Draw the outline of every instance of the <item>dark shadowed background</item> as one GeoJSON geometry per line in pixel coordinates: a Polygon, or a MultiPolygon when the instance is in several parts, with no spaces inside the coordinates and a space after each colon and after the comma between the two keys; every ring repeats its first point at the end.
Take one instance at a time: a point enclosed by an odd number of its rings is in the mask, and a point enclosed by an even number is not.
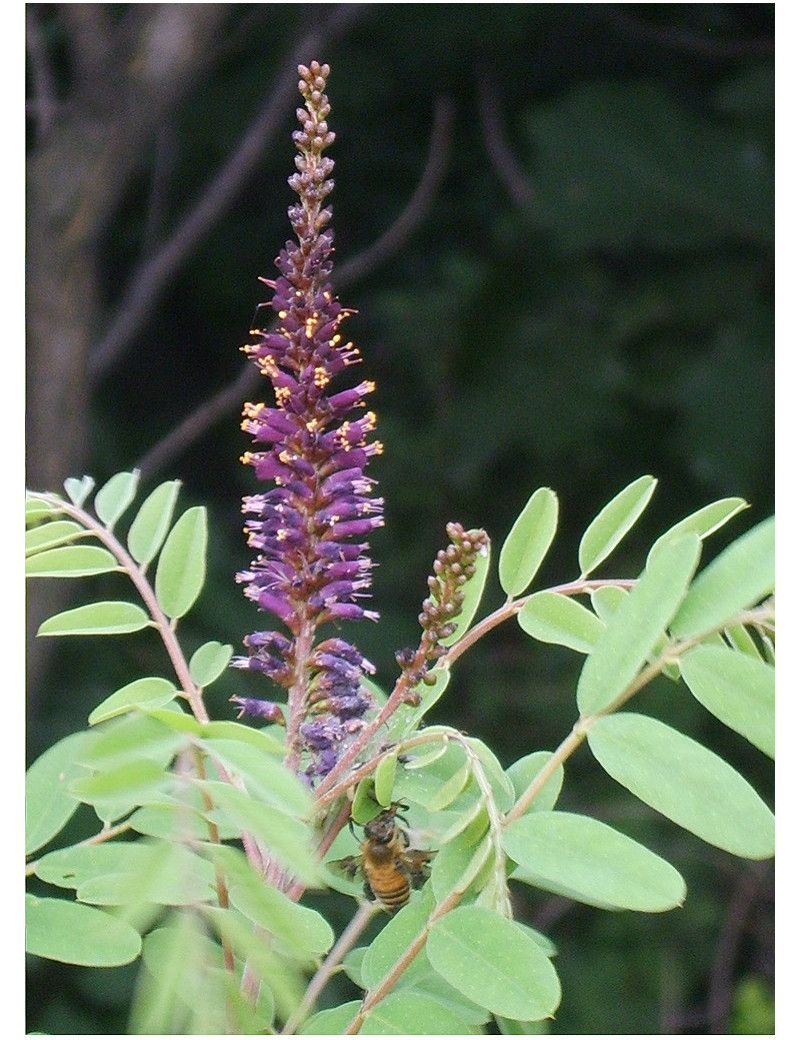
{"type": "MultiPolygon", "coordinates": [[[[350,633],[390,687],[396,649],[416,641],[426,576],[450,519],[487,529],[496,549],[534,488],[547,484],[560,496],[558,539],[536,583],[540,587],[577,577],[577,540],[598,509],[631,479],[650,472],[661,482],[649,510],[602,576],[636,576],[652,539],[679,518],[719,497],[742,495],[752,507],[710,546],[713,551],[773,510],[774,482],[774,4],[186,4],[28,4],[27,484],[39,490],[59,490],[64,477],[89,473],[100,483],[119,470],[140,467],[145,492],[166,478],[184,481],[183,504],[208,504],[212,531],[205,597],[181,626],[185,646],[213,639],[234,644],[263,624],[232,579],[249,562],[238,504],[255,487],[253,470],[237,461],[250,444],[239,428],[241,405],[266,393],[240,352],[288,229],[298,62],[329,62],[335,169],[336,289],[356,314],[345,328],[364,354],[358,377],[378,382],[372,399],[385,452],[370,467],[386,500],[386,527],[374,536],[376,624],[350,633]]],[[[584,753],[570,761],[561,805],[605,818],[663,855],[684,873],[690,890],[685,908],[663,915],[610,914],[528,890],[516,913],[555,940],[564,995],[553,1033],[772,1033],[773,877],[771,865],[739,861],[664,823],[614,785],[584,753]]],[[[578,656],[533,643],[509,625],[463,659],[436,716],[486,740],[506,766],[530,750],[554,748],[573,725],[578,656]]],[[[90,708],[139,668],[163,669],[147,641],[31,641],[28,650],[28,759],[85,723],[90,708]]],[[[92,971],[33,960],[28,967],[29,1030],[57,1033],[123,1032],[134,970],[92,971]]],[[[771,801],[771,764],[669,683],[642,696],[640,709],[661,716],[724,755],[771,801]]],[[[230,694],[268,695],[255,677],[234,671],[208,691],[211,716],[231,718],[230,694]]],[[[44,583],[28,594],[31,633],[68,591],[44,583]]],[[[501,603],[500,590],[489,587],[486,610],[501,603]]]]}

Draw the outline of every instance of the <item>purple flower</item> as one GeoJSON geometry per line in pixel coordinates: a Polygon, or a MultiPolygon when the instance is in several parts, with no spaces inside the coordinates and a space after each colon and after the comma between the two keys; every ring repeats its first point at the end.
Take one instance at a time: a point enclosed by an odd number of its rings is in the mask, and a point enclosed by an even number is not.
{"type": "MultiPolygon", "coordinates": [[[[327,773],[373,703],[362,684],[363,673],[373,669],[348,642],[331,638],[315,647],[318,627],[330,622],[378,618],[362,604],[370,590],[372,565],[366,538],[383,523],[383,500],[373,495],[375,481],[363,473],[370,459],[383,449],[372,437],[376,416],[363,408],[375,385],[365,379],[354,386],[333,386],[340,374],[360,361],[359,351],[342,335],[342,325],[350,313],[335,297],[329,281],[332,268],[331,210],[322,204],[332,189],[333,162],[322,153],[335,139],[326,122],[330,107],[324,91],[329,69],[316,63],[300,69],[299,89],[306,103],[297,113],[301,128],[294,135],[297,171],[288,181],[300,200],[288,209],[296,241],[288,241],[276,260],[279,276],[263,282],[273,290],[271,306],[278,319],[276,328],[252,330],[253,341],[242,348],[272,385],[273,402],[245,404],[242,429],[252,437],[253,447],[242,459],[270,489],[243,499],[247,544],[258,553],[249,568],[236,575],[248,598],[284,625],[288,632],[259,632],[243,640],[250,653],[232,664],[262,672],[289,691],[287,730],[288,761],[312,780],[327,773]]],[[[250,699],[236,699],[246,714],[250,699]]]]}

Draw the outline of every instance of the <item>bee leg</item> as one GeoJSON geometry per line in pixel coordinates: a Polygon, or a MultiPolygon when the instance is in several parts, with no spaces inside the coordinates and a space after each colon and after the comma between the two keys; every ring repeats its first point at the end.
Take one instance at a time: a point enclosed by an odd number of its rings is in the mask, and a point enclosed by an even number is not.
{"type": "Polygon", "coordinates": [[[365,880],[363,886],[363,890],[364,894],[367,899],[372,902],[376,901],[376,897],[369,883],[369,881],[365,880]]]}

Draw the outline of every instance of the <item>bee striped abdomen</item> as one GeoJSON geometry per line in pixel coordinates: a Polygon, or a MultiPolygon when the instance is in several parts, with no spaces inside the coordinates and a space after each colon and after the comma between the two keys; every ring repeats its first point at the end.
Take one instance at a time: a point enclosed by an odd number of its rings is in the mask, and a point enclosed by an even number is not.
{"type": "Polygon", "coordinates": [[[403,861],[397,854],[396,849],[389,845],[374,845],[364,854],[364,869],[365,877],[375,899],[390,913],[395,913],[409,902],[411,883],[409,872],[403,861]]]}

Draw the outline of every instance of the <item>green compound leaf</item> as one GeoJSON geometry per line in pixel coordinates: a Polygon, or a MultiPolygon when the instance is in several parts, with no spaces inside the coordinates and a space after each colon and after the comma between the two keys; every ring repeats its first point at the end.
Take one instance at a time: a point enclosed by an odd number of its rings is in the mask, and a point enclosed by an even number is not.
{"type": "Polygon", "coordinates": [[[198,687],[203,688],[211,684],[225,671],[231,658],[233,650],[231,644],[222,644],[217,641],[209,641],[198,648],[193,654],[189,663],[189,669],[191,677],[198,687]]]}
{"type": "Polygon", "coordinates": [[[25,782],[25,853],[30,855],[48,843],[72,817],[80,803],[68,790],[72,781],[86,774],[86,769],[77,763],[79,752],[88,737],[84,732],[69,735],[47,749],[27,770],[25,782]]]}
{"type": "Polygon", "coordinates": [[[112,553],[100,546],[82,545],[71,545],[53,548],[36,553],[26,559],[25,572],[27,577],[81,577],[109,572],[118,569],[119,565],[112,553]]]}
{"type": "Polygon", "coordinates": [[[26,894],[26,953],[54,960],[77,965],[110,967],[129,963],[137,957],[141,949],[141,940],[137,931],[125,921],[95,908],[65,900],[48,898],[42,899],[26,894]]]}
{"type": "Polygon", "coordinates": [[[669,624],[680,604],[698,561],[701,541],[695,534],[686,534],[667,544],[649,563],[636,585],[624,599],[600,635],[593,651],[586,660],[578,682],[577,699],[579,710],[584,716],[602,711],[611,704],[635,678],[669,624]]]}
{"type": "Polygon", "coordinates": [[[560,1002],[560,984],[555,971],[546,955],[529,934],[513,922],[484,907],[474,906],[461,906],[437,920],[431,928],[426,947],[430,963],[437,972],[458,991],[472,999],[479,995],[480,1003],[493,1013],[521,1020],[538,1020],[552,1015],[560,1002]]]}
{"type": "Polygon", "coordinates": [[[148,616],[142,608],[137,605],[123,601],[104,601],[86,605],[62,612],[47,619],[41,625],[37,634],[41,636],[88,635],[104,635],[125,634],[143,630],[150,622],[148,616]]]}
{"type": "Polygon", "coordinates": [[[183,617],[193,605],[202,589],[205,578],[207,535],[207,513],[204,507],[191,507],[182,514],[168,536],[160,555],[155,578],[155,591],[159,604],[170,619],[183,617]]]}
{"type": "Polygon", "coordinates": [[[578,554],[581,577],[585,577],[609,556],[634,525],[645,509],[655,489],[657,482],[653,476],[645,475],[634,481],[616,495],[600,512],[590,524],[580,541],[578,554]]]}
{"type": "Polygon", "coordinates": [[[593,754],[609,775],[643,802],[710,844],[745,858],[760,859],[771,857],[775,849],[774,816],[749,783],[726,762],[698,743],[661,722],[646,716],[630,713],[617,713],[598,719],[588,733],[588,742],[593,754]]]}
{"type": "Polygon", "coordinates": [[[168,532],[180,488],[180,481],[174,480],[160,484],[145,500],[131,524],[128,534],[128,547],[133,557],[144,570],[158,552],[168,532]]]}
{"type": "Polygon", "coordinates": [[[172,683],[162,677],[145,677],[134,681],[114,692],[97,706],[91,713],[88,720],[91,726],[128,712],[135,708],[156,708],[164,706],[175,698],[177,691],[172,683]]]}
{"type": "Polygon", "coordinates": [[[671,625],[672,633],[681,638],[688,638],[721,627],[741,611],[752,607],[775,590],[775,517],[770,517],[734,541],[697,576],[671,625]]]}
{"type": "Polygon", "coordinates": [[[557,812],[540,812],[523,816],[509,825],[502,838],[505,851],[518,866],[511,874],[513,879],[602,908],[628,909],[643,912],[661,912],[681,905],[686,895],[686,885],[675,868],[645,847],[597,820],[576,814],[557,812]]]}
{"type": "Polygon", "coordinates": [[[775,754],[775,668],[761,659],[720,646],[700,645],[684,656],[679,662],[681,675],[697,700],[721,721],[774,760],[775,754]]]}
{"type": "Polygon", "coordinates": [[[530,585],[546,554],[556,533],[558,518],[558,499],[550,488],[539,488],[531,497],[515,522],[500,551],[499,564],[499,579],[504,592],[510,597],[518,596],[530,585]]]}
{"type": "Polygon", "coordinates": [[[590,653],[604,627],[600,618],[573,598],[550,591],[543,591],[534,594],[527,600],[517,616],[518,622],[523,631],[540,641],[564,646],[582,653],[590,653]]]}
{"type": "Polygon", "coordinates": [[[27,555],[73,541],[86,535],[87,533],[85,528],[71,520],[54,520],[28,529],[25,534],[25,551],[27,555]]]}
{"type": "Polygon", "coordinates": [[[97,493],[94,500],[94,508],[97,515],[110,531],[116,522],[128,507],[135,497],[139,479],[139,471],[135,470],[131,472],[122,472],[112,476],[109,480],[97,493]]]}

